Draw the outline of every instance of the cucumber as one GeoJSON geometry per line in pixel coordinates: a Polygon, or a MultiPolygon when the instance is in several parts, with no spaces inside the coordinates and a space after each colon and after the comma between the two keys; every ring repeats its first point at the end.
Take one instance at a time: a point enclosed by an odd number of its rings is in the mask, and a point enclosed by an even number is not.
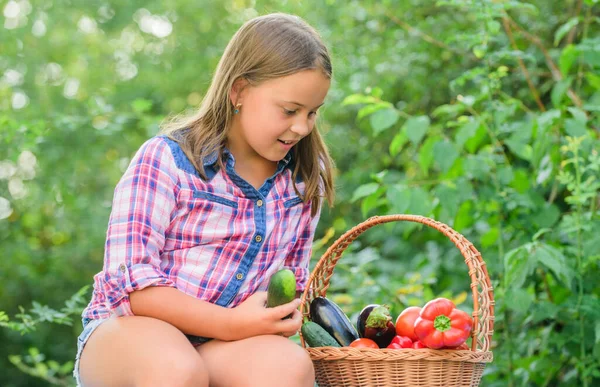
{"type": "Polygon", "coordinates": [[[296,295],[296,289],[297,287],[296,278],[293,272],[288,269],[282,269],[271,276],[268,287],[267,294],[267,307],[273,307],[288,303],[295,299],[296,295]]]}
{"type": "Polygon", "coordinates": [[[342,310],[332,301],[323,297],[317,297],[310,303],[310,320],[316,323],[322,327],[342,346],[347,346],[353,341],[359,338],[358,333],[342,310]]]}
{"type": "Polygon", "coordinates": [[[301,333],[303,337],[307,344],[311,347],[322,347],[327,346],[336,347],[340,347],[339,343],[323,328],[316,323],[311,321],[307,321],[302,325],[301,329],[301,333]]]}

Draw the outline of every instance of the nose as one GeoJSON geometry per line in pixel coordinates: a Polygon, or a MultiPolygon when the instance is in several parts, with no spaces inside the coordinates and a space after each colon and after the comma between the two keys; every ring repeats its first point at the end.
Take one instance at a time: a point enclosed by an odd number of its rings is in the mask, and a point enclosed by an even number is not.
{"type": "Polygon", "coordinates": [[[310,118],[302,117],[300,117],[296,120],[295,120],[290,129],[293,132],[302,137],[306,136],[312,131],[314,124],[310,118]]]}

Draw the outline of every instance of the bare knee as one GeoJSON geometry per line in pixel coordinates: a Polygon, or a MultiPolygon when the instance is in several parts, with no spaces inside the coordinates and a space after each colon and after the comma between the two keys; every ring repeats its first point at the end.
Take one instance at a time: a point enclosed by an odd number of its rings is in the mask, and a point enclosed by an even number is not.
{"type": "Polygon", "coordinates": [[[208,373],[204,363],[199,355],[189,356],[169,356],[168,360],[152,366],[142,372],[136,377],[135,387],[158,387],[162,386],[183,387],[208,387],[209,383],[208,373]]]}
{"type": "Polygon", "coordinates": [[[269,361],[273,368],[278,370],[282,377],[288,380],[287,386],[314,386],[314,382],[315,378],[313,364],[307,352],[302,347],[290,340],[279,336],[271,336],[269,345],[272,349],[269,361]]]}

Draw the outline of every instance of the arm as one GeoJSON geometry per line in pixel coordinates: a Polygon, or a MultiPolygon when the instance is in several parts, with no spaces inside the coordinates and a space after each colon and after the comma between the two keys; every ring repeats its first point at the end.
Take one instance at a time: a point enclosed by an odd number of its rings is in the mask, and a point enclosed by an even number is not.
{"type": "Polygon", "coordinates": [[[112,208],[107,233],[103,274],[101,278],[106,299],[106,307],[113,315],[120,316],[132,315],[129,294],[135,291],[144,289],[150,286],[176,287],[160,267],[161,260],[160,255],[164,247],[165,233],[170,223],[173,213],[176,209],[176,197],[178,190],[177,170],[167,144],[157,139],[145,142],[133,158],[127,170],[115,188],[112,208]]]}
{"type": "Polygon", "coordinates": [[[266,292],[257,292],[236,308],[230,309],[209,303],[187,295],[174,288],[160,287],[151,287],[131,293],[131,305],[136,315],[148,316],[165,321],[187,334],[214,338],[226,341],[240,339],[263,334],[277,334],[282,333],[286,336],[290,336],[296,333],[301,323],[301,316],[298,310],[299,300],[273,308],[265,308],[266,292]],[[282,319],[292,313],[292,319],[282,319]]]}

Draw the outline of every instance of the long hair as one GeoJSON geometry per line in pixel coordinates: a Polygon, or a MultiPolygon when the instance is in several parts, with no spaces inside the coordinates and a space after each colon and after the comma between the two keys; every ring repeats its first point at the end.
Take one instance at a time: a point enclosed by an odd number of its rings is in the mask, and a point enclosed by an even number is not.
{"type": "MultiPolygon", "coordinates": [[[[267,80],[290,75],[305,70],[320,69],[329,80],[332,76],[332,67],[329,52],[316,31],[299,17],[280,13],[276,13],[254,18],[245,23],[234,35],[227,46],[219,62],[210,85],[197,112],[189,116],[175,117],[161,126],[161,132],[179,143],[182,149],[202,177],[206,178],[202,160],[215,152],[219,153],[218,162],[220,168],[224,168],[222,155],[226,144],[227,134],[233,120],[234,108],[231,103],[230,94],[233,85],[236,80],[243,78],[252,86],[256,86],[267,80]]],[[[304,202],[311,201],[311,214],[316,215],[323,196],[331,206],[334,200],[333,163],[316,124],[311,133],[294,146],[293,151],[294,162],[293,179],[294,189],[304,202]],[[296,186],[297,176],[306,184],[303,196],[296,186]]]]}

